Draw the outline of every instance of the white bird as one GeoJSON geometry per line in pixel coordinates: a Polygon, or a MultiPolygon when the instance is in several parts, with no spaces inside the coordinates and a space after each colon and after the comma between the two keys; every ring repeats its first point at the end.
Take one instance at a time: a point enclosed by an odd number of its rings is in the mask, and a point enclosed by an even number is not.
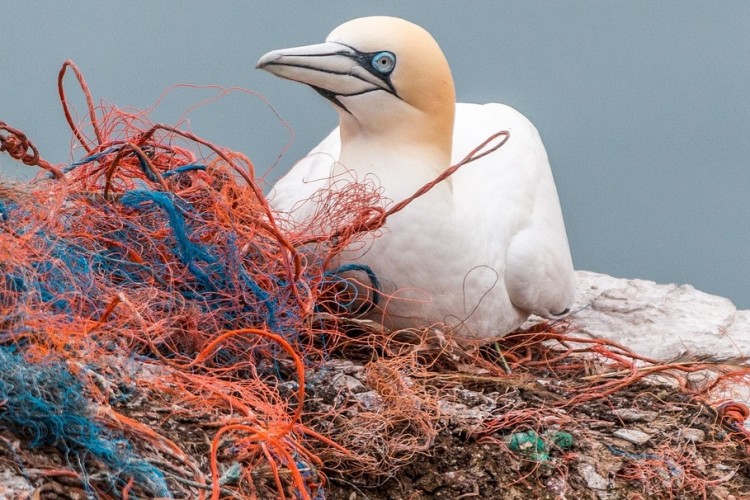
{"type": "Polygon", "coordinates": [[[401,18],[367,17],[350,21],[336,28],[322,44],[271,51],[263,56],[256,65],[274,75],[309,85],[333,104],[340,117],[339,126],[275,185],[270,195],[272,206],[302,224],[315,212],[319,190],[342,188],[341,179],[376,179],[382,188],[386,207],[410,196],[495,133],[506,129],[510,134],[507,143],[493,153],[464,166],[400,212],[388,218],[381,234],[369,238],[365,246],[350,247],[342,256],[342,263],[353,262],[370,268],[382,285],[385,298],[369,315],[391,328],[421,327],[433,324],[447,325],[461,343],[488,343],[519,327],[533,313],[550,319],[566,313],[574,300],[574,272],[561,210],[546,151],[534,126],[522,114],[503,104],[456,104],[454,86],[449,66],[438,44],[426,30],[401,18]]]}

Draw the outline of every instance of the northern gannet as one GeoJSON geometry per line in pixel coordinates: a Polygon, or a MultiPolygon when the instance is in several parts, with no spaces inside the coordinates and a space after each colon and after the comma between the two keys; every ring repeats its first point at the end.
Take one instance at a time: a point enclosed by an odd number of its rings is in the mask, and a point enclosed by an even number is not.
{"type": "Polygon", "coordinates": [[[426,30],[401,18],[369,17],[352,20],[334,29],[322,44],[272,51],[262,56],[256,66],[277,76],[309,85],[332,103],[340,118],[339,126],[275,185],[270,194],[271,206],[302,224],[316,209],[312,196],[320,190],[338,189],[342,178],[377,179],[387,203],[401,202],[498,131],[510,131],[509,141],[498,150],[463,167],[400,212],[388,218],[381,235],[343,253],[342,262],[353,262],[369,267],[381,283],[386,300],[368,314],[390,328],[422,327],[438,323],[449,326],[458,341],[465,343],[488,343],[519,327],[532,313],[551,319],[567,312],[574,299],[574,272],[561,210],[546,151],[535,127],[522,114],[503,104],[456,104],[451,70],[438,44],[426,30]]]}

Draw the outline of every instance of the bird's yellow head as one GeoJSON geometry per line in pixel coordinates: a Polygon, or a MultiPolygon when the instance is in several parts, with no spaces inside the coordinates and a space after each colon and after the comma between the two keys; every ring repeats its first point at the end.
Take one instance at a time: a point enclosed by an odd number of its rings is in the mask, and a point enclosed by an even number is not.
{"type": "Polygon", "coordinates": [[[360,135],[398,138],[416,144],[430,144],[446,150],[450,156],[455,106],[455,93],[450,68],[440,47],[431,35],[421,27],[399,18],[379,16],[354,19],[334,29],[322,44],[272,51],[262,57],[256,66],[283,78],[308,84],[334,104],[339,112],[343,138],[360,135]]]}

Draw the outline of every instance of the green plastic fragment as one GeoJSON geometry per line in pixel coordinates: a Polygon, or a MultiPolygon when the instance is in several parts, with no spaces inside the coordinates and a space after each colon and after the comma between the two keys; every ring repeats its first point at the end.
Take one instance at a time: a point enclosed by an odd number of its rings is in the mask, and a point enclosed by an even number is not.
{"type": "Polygon", "coordinates": [[[565,450],[571,448],[574,442],[573,436],[569,432],[559,431],[552,434],[552,441],[554,445],[561,449],[565,450]]]}
{"type": "Polygon", "coordinates": [[[529,431],[527,432],[515,433],[511,435],[509,446],[512,451],[519,452],[525,454],[529,459],[540,462],[547,461],[549,457],[544,440],[533,431],[529,431]]]}

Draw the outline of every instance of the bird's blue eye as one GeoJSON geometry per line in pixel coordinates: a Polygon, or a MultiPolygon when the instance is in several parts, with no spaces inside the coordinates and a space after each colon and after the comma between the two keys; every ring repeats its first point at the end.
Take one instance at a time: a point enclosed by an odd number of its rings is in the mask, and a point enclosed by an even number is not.
{"type": "Polygon", "coordinates": [[[390,52],[384,51],[378,53],[374,55],[371,61],[371,66],[378,72],[384,75],[387,75],[392,72],[395,66],[396,60],[395,55],[390,52]]]}

